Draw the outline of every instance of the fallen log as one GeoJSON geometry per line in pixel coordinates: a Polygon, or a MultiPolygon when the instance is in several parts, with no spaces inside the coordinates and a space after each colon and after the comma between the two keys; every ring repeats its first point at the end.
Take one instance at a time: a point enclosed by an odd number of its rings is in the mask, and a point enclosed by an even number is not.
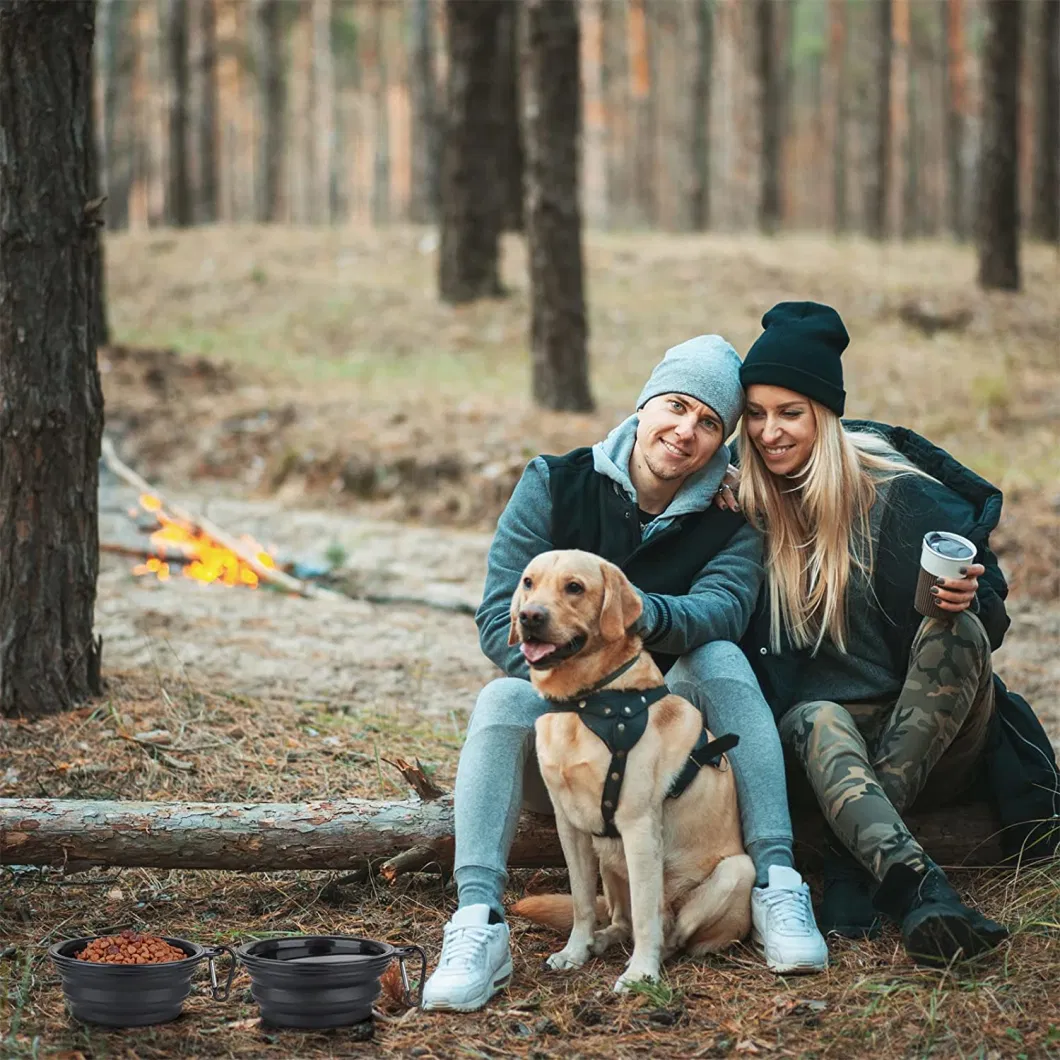
{"type": "MultiPolygon", "coordinates": [[[[293,804],[115,802],[48,799],[0,799],[0,864],[63,866],[69,871],[97,865],[161,868],[268,870],[362,868],[366,861],[383,864],[383,876],[391,882],[406,871],[448,871],[453,860],[453,801],[448,793],[434,800],[378,801],[352,799],[293,804]]],[[[1002,860],[997,821],[988,804],[978,803],[941,812],[908,815],[913,831],[936,860],[947,865],[985,865],[1002,860]]],[[[509,859],[515,869],[563,866],[561,848],[550,817],[523,812],[509,859]]],[[[823,824],[818,813],[803,814],[795,817],[799,864],[812,869],[818,863],[823,842],[823,824]]]]}

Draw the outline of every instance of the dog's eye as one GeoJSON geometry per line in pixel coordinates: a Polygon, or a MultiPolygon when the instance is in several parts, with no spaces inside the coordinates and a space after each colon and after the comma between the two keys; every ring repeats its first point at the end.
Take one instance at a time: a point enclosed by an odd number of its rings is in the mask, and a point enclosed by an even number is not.
{"type": "Polygon", "coordinates": [[[533,584],[531,578],[529,576],[522,578],[522,587],[525,589],[530,590],[533,584]]]}
{"type": "Polygon", "coordinates": [[[566,592],[573,595],[577,595],[584,592],[584,587],[579,583],[571,580],[565,587],[566,592]]]}

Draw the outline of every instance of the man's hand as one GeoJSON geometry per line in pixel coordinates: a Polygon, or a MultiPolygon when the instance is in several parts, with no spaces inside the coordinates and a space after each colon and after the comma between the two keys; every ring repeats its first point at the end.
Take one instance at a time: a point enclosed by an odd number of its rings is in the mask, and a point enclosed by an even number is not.
{"type": "Polygon", "coordinates": [[[715,495],[713,503],[720,509],[726,509],[736,512],[740,510],[736,494],[740,480],[740,473],[738,468],[731,464],[728,467],[721,486],[715,495]]]}
{"type": "Polygon", "coordinates": [[[962,570],[963,578],[936,578],[936,585],[931,591],[935,596],[937,605],[940,609],[953,613],[960,613],[969,607],[976,594],[978,586],[978,577],[986,571],[982,564],[970,564],[962,570]]]}

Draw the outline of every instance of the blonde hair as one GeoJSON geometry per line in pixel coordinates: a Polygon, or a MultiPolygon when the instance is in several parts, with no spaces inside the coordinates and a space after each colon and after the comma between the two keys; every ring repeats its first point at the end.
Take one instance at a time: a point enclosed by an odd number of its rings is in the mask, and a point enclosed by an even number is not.
{"type": "Polygon", "coordinates": [[[847,627],[846,595],[852,574],[857,571],[870,583],[875,562],[869,516],[879,485],[902,474],[925,474],[899,459],[897,452],[876,433],[845,431],[838,415],[818,402],[807,398],[816,418],[816,435],[811,456],[796,476],[777,476],[770,472],[747,433],[746,415],[740,425],[741,480],[737,499],[749,522],[765,532],[765,563],[770,612],[770,644],[775,653],[783,648],[782,631],[793,647],[818,649],[827,635],[840,650],[845,652],[847,627]]]}

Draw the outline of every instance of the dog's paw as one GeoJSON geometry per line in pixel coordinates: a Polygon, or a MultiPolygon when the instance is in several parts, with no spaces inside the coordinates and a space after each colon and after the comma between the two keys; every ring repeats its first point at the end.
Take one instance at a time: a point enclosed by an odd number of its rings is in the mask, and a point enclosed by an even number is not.
{"type": "Polygon", "coordinates": [[[622,927],[612,925],[594,932],[593,939],[589,949],[594,956],[603,956],[616,944],[624,942],[629,936],[628,931],[622,927]]]}
{"type": "Polygon", "coordinates": [[[613,989],[615,993],[623,993],[628,991],[636,984],[646,982],[659,982],[659,968],[638,968],[628,967],[616,982],[613,989]]]}
{"type": "Polygon", "coordinates": [[[576,969],[585,964],[589,956],[588,948],[582,949],[573,949],[567,947],[562,950],[548,957],[545,963],[550,969],[558,971],[576,969]]]}

